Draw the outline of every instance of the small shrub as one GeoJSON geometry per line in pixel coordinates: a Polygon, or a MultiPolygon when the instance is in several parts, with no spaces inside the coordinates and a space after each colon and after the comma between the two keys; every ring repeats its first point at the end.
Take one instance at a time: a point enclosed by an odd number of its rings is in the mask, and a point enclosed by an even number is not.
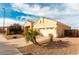
{"type": "Polygon", "coordinates": [[[36,37],[37,35],[41,35],[40,34],[38,31],[31,29],[29,29],[25,34],[25,38],[27,41],[31,41],[32,42],[36,45],[40,45],[39,46],[41,45],[37,42],[36,37]]]}

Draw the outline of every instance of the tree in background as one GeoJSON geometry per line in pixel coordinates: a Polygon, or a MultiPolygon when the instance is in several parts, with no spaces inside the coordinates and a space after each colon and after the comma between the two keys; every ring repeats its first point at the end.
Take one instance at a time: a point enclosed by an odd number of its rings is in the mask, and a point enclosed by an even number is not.
{"type": "Polygon", "coordinates": [[[8,31],[9,29],[9,33],[7,34],[22,34],[23,30],[21,25],[17,24],[12,24],[14,25],[9,26],[8,31]]]}

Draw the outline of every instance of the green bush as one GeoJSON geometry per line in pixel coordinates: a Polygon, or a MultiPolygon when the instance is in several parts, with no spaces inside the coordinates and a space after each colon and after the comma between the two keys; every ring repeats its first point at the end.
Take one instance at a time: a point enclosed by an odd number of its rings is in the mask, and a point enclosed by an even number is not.
{"type": "Polygon", "coordinates": [[[9,33],[7,33],[11,35],[14,34],[22,34],[23,30],[21,25],[17,24],[12,24],[14,25],[9,26],[8,31],[9,29],[9,33]]]}

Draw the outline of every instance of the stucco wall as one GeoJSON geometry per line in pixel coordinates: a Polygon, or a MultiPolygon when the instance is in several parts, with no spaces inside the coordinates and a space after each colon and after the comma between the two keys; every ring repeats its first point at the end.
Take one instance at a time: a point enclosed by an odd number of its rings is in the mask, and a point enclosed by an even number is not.
{"type": "Polygon", "coordinates": [[[56,24],[57,22],[50,19],[44,18],[45,19],[41,18],[36,22],[34,24],[34,28],[39,29],[40,33],[42,33],[43,36],[48,36],[48,34],[51,34],[55,37],[57,37],[56,27],[58,26],[56,24]]]}
{"type": "Polygon", "coordinates": [[[24,25],[24,27],[28,26],[32,26],[32,23],[27,21],[24,25]]]}
{"type": "Polygon", "coordinates": [[[26,23],[25,21],[24,28],[24,32],[26,32],[30,29],[32,28],[33,24],[32,22],[27,21],[26,23]]]}
{"type": "Polygon", "coordinates": [[[47,27],[56,27],[56,22],[51,20],[52,19],[43,18],[45,19],[41,18],[39,19],[37,19],[39,20],[34,23],[34,28],[38,28],[47,27]]]}
{"type": "Polygon", "coordinates": [[[57,31],[58,37],[64,37],[64,30],[67,30],[72,28],[68,26],[59,22],[57,22],[57,31]]]}

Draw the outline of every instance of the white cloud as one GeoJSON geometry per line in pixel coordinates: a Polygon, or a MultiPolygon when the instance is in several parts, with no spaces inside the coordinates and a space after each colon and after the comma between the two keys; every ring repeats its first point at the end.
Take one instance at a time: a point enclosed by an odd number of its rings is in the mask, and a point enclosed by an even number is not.
{"type": "MultiPolygon", "coordinates": [[[[22,22],[11,19],[6,18],[5,21],[5,26],[9,26],[15,23],[17,23],[21,25],[25,24],[22,22]]],[[[3,20],[4,19],[0,18],[0,26],[3,26],[3,20]]]]}
{"type": "Polygon", "coordinates": [[[69,8],[73,9],[77,11],[79,11],[79,3],[68,3],[70,4],[65,4],[67,8],[69,8]]]}
{"type": "Polygon", "coordinates": [[[24,21],[23,22],[27,20],[32,20],[33,18],[32,16],[32,18],[29,16],[20,16],[22,17],[18,20],[24,21]]]}
{"type": "Polygon", "coordinates": [[[22,10],[22,12],[32,14],[42,16],[52,13],[56,13],[55,12],[51,12],[50,8],[49,10],[50,7],[49,6],[47,7],[41,8],[40,5],[35,5],[31,7],[29,5],[25,4],[14,4],[12,5],[15,10],[16,8],[22,10]],[[27,8],[27,6],[28,6],[28,7],[27,8]]]}
{"type": "Polygon", "coordinates": [[[12,4],[13,8],[16,10],[22,11],[22,12],[31,14],[36,15],[42,16],[53,17],[57,15],[69,15],[78,14],[79,12],[79,6],[78,8],[79,4],[65,4],[63,5],[67,8],[65,10],[61,11],[58,10],[58,8],[53,9],[49,9],[53,7],[49,6],[46,6],[42,8],[41,7],[40,5],[36,4],[32,5],[34,6],[29,6],[31,5],[20,3],[22,4],[12,4]]]}

